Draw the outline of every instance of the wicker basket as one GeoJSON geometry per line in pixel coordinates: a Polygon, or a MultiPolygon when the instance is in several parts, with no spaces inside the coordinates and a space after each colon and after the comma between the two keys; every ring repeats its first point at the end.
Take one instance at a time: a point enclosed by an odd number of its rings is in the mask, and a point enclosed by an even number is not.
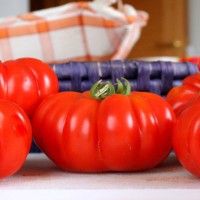
{"type": "Polygon", "coordinates": [[[70,62],[62,64],[54,65],[52,67],[59,79],[60,91],[75,91],[82,92],[90,89],[93,83],[101,79],[104,80],[109,80],[115,82],[117,77],[118,78],[124,77],[130,81],[132,90],[143,91],[147,91],[155,93],[163,96],[167,94],[172,87],[180,85],[182,81],[182,79],[189,75],[193,74],[198,71],[198,65],[187,62],[172,62],[156,61],[152,62],[132,60],[121,61],[119,60],[112,60],[114,61],[98,62],[70,62]]]}
{"type": "Polygon", "coordinates": [[[122,0],[94,0],[92,1],[76,1],[59,6],[36,11],[9,17],[0,18],[0,60],[4,61],[24,57],[33,57],[42,60],[47,63],[55,64],[73,60],[80,61],[80,60],[89,61],[96,60],[100,61],[108,59],[125,59],[139,39],[141,34],[142,28],[148,23],[148,14],[144,11],[137,11],[132,5],[122,4],[122,0]],[[118,9],[112,6],[114,2],[118,2],[118,9]]]}
{"type": "MultiPolygon", "coordinates": [[[[93,83],[94,83],[100,79],[115,82],[116,78],[120,78],[123,77],[129,80],[131,84],[132,90],[143,91],[147,91],[152,92],[165,97],[168,92],[172,87],[176,86],[181,85],[183,79],[188,76],[198,72],[198,66],[195,64],[187,62],[182,63],[176,62],[171,62],[157,61],[153,62],[130,60],[123,61],[117,60],[112,61],[102,62],[70,62],[61,64],[53,65],[52,67],[58,77],[59,81],[60,91],[73,91],[82,92],[90,89],[93,83]]],[[[40,152],[34,142],[33,143],[30,152],[40,152]]]]}

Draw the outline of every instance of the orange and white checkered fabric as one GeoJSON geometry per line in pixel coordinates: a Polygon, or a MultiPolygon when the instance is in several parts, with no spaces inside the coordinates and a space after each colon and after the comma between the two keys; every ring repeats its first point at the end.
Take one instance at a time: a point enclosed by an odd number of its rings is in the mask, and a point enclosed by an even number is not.
{"type": "Polygon", "coordinates": [[[60,63],[68,61],[100,61],[110,59],[125,59],[128,54],[140,36],[141,29],[146,23],[149,15],[143,11],[136,11],[131,5],[123,5],[123,8],[119,10],[114,8],[110,5],[101,4],[101,0],[97,0],[92,2],[82,2],[70,3],[57,7],[37,11],[12,17],[0,18],[0,60],[5,61],[11,59],[16,59],[22,57],[34,57],[50,64],[60,63]]]}

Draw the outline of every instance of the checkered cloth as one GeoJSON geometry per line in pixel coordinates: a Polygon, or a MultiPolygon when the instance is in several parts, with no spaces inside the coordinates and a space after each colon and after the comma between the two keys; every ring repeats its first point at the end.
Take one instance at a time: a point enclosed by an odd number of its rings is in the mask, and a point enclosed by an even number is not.
{"type": "Polygon", "coordinates": [[[56,7],[28,13],[12,17],[0,18],[0,60],[4,61],[21,57],[34,57],[50,64],[61,63],[66,62],[71,60],[76,61],[99,61],[111,59],[125,59],[136,42],[140,38],[141,29],[146,23],[148,19],[148,14],[143,11],[136,11],[132,6],[119,4],[118,0],[119,9],[116,9],[110,5],[116,2],[115,0],[95,0],[92,2],[75,2],[56,7]]]}

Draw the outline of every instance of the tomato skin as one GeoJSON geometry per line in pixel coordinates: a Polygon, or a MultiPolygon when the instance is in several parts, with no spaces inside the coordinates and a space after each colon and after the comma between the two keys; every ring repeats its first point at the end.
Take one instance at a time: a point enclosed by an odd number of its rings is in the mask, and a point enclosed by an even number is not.
{"type": "Polygon", "coordinates": [[[179,86],[172,88],[169,92],[166,97],[166,99],[168,102],[173,108],[177,116],[185,109],[191,104],[193,104],[199,96],[200,88],[200,73],[195,73],[197,74],[191,75],[189,76],[184,79],[181,86],[179,86]]]}
{"type": "Polygon", "coordinates": [[[45,152],[57,165],[66,170],[77,172],[92,172],[115,171],[134,171],[150,169],[158,164],[166,158],[170,151],[172,146],[171,139],[172,130],[176,120],[175,115],[170,105],[161,97],[154,94],[142,92],[134,92],[127,96],[119,94],[113,94],[101,101],[89,97],[87,92],[83,94],[74,92],[62,92],[47,98],[39,105],[34,114],[32,120],[33,132],[35,140],[41,150],[45,152]]]}
{"type": "Polygon", "coordinates": [[[21,107],[20,107],[16,104],[10,101],[6,100],[0,100],[0,125],[1,123],[0,130],[0,178],[4,178],[8,176],[10,176],[15,173],[20,169],[24,162],[29,152],[31,146],[32,138],[32,128],[31,123],[27,115],[21,107]]]}
{"type": "Polygon", "coordinates": [[[177,123],[174,129],[173,136],[173,147],[176,155],[181,164],[186,168],[189,172],[198,177],[200,177],[200,160],[199,156],[200,148],[200,97],[199,97],[194,105],[192,105],[185,109],[180,115],[177,120],[177,123]]]}
{"type": "Polygon", "coordinates": [[[36,107],[41,101],[42,99],[51,94],[58,92],[58,80],[56,75],[50,67],[46,64],[39,60],[32,58],[22,58],[15,60],[10,60],[0,64],[0,98],[4,98],[13,101],[22,107],[30,117],[34,111],[36,107]]]}

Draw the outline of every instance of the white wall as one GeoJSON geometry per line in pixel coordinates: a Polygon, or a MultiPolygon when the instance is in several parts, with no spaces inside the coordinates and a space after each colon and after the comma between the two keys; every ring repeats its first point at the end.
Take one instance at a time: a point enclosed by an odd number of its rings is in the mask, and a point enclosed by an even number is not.
{"type": "MultiPolygon", "coordinates": [[[[188,56],[200,56],[200,0],[188,0],[189,6],[188,5],[189,15],[189,20],[188,18],[189,24],[189,45],[187,49],[187,52],[188,56]]],[[[10,16],[24,13],[28,12],[29,8],[29,0],[0,0],[0,17],[6,16],[10,16]]]]}
{"type": "Polygon", "coordinates": [[[9,16],[11,16],[24,13],[28,12],[29,8],[29,0],[0,0],[0,17],[9,16]]]}
{"type": "Polygon", "coordinates": [[[188,0],[189,4],[189,8],[188,6],[189,12],[189,38],[188,55],[191,56],[200,56],[200,0],[188,0]]]}

